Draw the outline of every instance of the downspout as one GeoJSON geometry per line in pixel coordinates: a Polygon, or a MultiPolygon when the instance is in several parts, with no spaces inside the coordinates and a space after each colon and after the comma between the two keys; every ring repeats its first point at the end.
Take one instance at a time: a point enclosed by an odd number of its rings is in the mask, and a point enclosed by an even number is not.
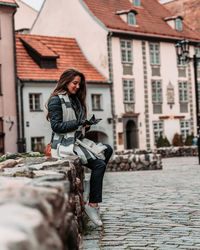
{"type": "Polygon", "coordinates": [[[25,152],[26,148],[26,142],[24,136],[24,116],[23,95],[23,91],[24,83],[20,80],[18,80],[18,106],[19,114],[18,112],[19,118],[19,133],[18,144],[19,152],[21,153],[25,152]]]}
{"type": "MultiPolygon", "coordinates": [[[[12,15],[12,19],[13,35],[13,44],[14,60],[14,68],[15,84],[15,89],[16,105],[16,112],[17,128],[17,142],[16,142],[18,146],[19,135],[20,135],[19,121],[19,117],[18,100],[18,90],[17,73],[17,68],[16,51],[16,47],[15,30],[15,25],[14,16],[17,10],[16,7],[12,15]]],[[[19,153],[18,147],[17,145],[17,150],[19,153]]]]}
{"type": "Polygon", "coordinates": [[[117,148],[117,144],[116,129],[115,109],[114,97],[113,86],[113,72],[112,55],[112,40],[111,42],[112,36],[112,32],[108,32],[107,38],[107,42],[108,58],[109,76],[110,87],[111,103],[112,120],[113,130],[113,142],[114,150],[118,149],[117,148]]]}

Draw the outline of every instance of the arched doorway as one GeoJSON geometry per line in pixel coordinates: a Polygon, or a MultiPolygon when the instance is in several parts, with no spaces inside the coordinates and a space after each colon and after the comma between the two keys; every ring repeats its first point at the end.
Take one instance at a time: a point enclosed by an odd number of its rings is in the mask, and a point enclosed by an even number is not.
{"type": "Polygon", "coordinates": [[[105,133],[97,131],[88,131],[85,136],[87,138],[95,142],[99,142],[107,144],[108,142],[108,137],[105,133]]]}
{"type": "Polygon", "coordinates": [[[135,122],[131,120],[129,120],[126,125],[126,135],[127,149],[131,149],[136,148],[138,147],[137,132],[137,128],[135,122]]]}

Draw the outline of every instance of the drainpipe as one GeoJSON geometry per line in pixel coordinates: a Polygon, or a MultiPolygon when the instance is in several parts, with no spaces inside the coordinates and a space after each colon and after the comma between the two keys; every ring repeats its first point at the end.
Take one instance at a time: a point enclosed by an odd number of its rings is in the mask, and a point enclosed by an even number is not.
{"type": "Polygon", "coordinates": [[[24,136],[24,116],[23,95],[23,91],[24,83],[22,81],[18,80],[18,112],[19,128],[18,145],[18,152],[22,153],[26,151],[26,142],[24,136]]]}
{"type": "Polygon", "coordinates": [[[115,110],[114,96],[113,89],[113,72],[112,55],[112,40],[111,42],[112,36],[112,32],[108,32],[107,39],[107,43],[108,57],[109,75],[110,88],[111,100],[111,108],[112,116],[113,134],[113,142],[114,150],[118,149],[117,148],[116,130],[115,110]]]}
{"type": "MultiPolygon", "coordinates": [[[[16,51],[16,47],[15,30],[15,25],[14,16],[17,10],[16,7],[12,15],[12,19],[13,35],[13,46],[14,62],[14,68],[15,84],[15,88],[16,104],[16,112],[17,128],[17,142],[16,142],[18,146],[19,137],[20,133],[19,121],[19,117],[18,100],[18,87],[17,72],[17,68],[16,51]]],[[[17,150],[19,153],[19,149],[17,145],[17,150]]]]}

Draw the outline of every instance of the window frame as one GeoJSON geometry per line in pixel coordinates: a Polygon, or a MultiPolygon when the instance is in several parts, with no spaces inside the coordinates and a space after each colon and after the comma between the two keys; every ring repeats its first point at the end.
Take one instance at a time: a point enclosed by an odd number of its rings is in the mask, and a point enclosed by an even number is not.
{"type": "Polygon", "coordinates": [[[188,120],[180,120],[180,132],[184,141],[186,140],[188,134],[189,136],[190,133],[190,121],[188,120]],[[182,123],[184,125],[182,128],[182,123]],[[188,126],[184,126],[187,124],[188,124],[188,126]]]}
{"type": "Polygon", "coordinates": [[[154,144],[156,144],[158,139],[161,135],[164,137],[164,124],[162,120],[156,120],[158,121],[153,121],[153,130],[154,140],[154,144]],[[155,126],[157,123],[158,127],[155,131],[155,126]],[[156,132],[159,134],[155,135],[155,133],[156,132]],[[161,128],[160,126],[161,124],[161,128]]]}
{"type": "MultiPolygon", "coordinates": [[[[194,48],[195,49],[195,53],[196,57],[200,58],[200,47],[199,46],[194,48]]],[[[200,67],[200,60],[197,60],[197,67],[200,67]]]]}
{"type": "Polygon", "coordinates": [[[103,101],[102,103],[102,94],[91,94],[91,98],[92,108],[93,111],[102,111],[103,110],[102,105],[103,101]],[[99,98],[99,108],[98,105],[95,104],[98,102],[97,100],[97,96],[99,98]]]}
{"type": "Polygon", "coordinates": [[[150,65],[155,66],[160,66],[160,44],[156,42],[149,42],[149,51],[150,61],[150,65]],[[155,48],[157,45],[158,49],[158,50],[155,48]],[[150,47],[153,46],[153,49],[150,47]]]}
{"type": "Polygon", "coordinates": [[[129,25],[136,26],[137,25],[136,22],[136,14],[132,12],[129,12],[127,15],[127,24],[129,25]]]}
{"type": "Polygon", "coordinates": [[[151,81],[152,95],[152,103],[155,104],[162,104],[163,102],[163,94],[162,85],[162,81],[160,80],[153,80],[151,81]],[[153,85],[155,82],[156,86],[154,87],[153,85]],[[157,86],[159,82],[160,86],[161,87],[157,86]],[[159,98],[159,97],[161,97],[160,101],[159,98]],[[154,97],[155,95],[155,99],[154,101],[154,97]]]}
{"type": "Polygon", "coordinates": [[[123,102],[126,103],[135,103],[135,84],[134,79],[130,79],[124,78],[123,80],[122,78],[123,90],[123,102]],[[126,101],[125,96],[125,91],[127,91],[127,94],[128,98],[126,101]],[[127,86],[125,86],[125,81],[127,81],[127,86]],[[132,82],[132,86],[130,86],[130,82],[132,82]],[[130,96],[131,98],[131,95],[133,99],[131,100],[130,96]],[[132,91],[132,96],[131,94],[132,91]]]}
{"type": "Polygon", "coordinates": [[[184,30],[183,29],[183,26],[182,19],[178,17],[178,18],[175,19],[175,30],[180,31],[184,30]]]}
{"type": "Polygon", "coordinates": [[[140,7],[141,5],[141,0],[132,0],[133,5],[137,7],[140,7]]]}
{"type": "Polygon", "coordinates": [[[42,93],[31,93],[33,92],[29,93],[29,111],[32,112],[38,112],[43,111],[41,107],[42,101],[42,93]],[[36,108],[36,96],[39,96],[39,108],[36,108]],[[30,97],[33,96],[32,98],[30,97]],[[32,104],[32,109],[31,107],[32,104]]]}
{"type": "Polygon", "coordinates": [[[39,153],[43,153],[43,152],[45,149],[44,145],[45,147],[45,137],[43,136],[33,136],[29,139],[31,139],[30,143],[31,141],[31,150],[34,151],[33,145],[34,145],[40,144],[38,143],[42,144],[40,145],[43,146],[43,150],[39,153]],[[41,142],[37,143],[39,142],[37,142],[34,144],[33,144],[33,140],[39,140],[37,139],[41,139],[41,142]]]}
{"type": "Polygon", "coordinates": [[[187,103],[189,102],[188,95],[188,85],[187,81],[178,81],[178,89],[179,97],[179,101],[180,105],[182,103],[187,103]],[[182,86],[179,85],[182,84],[186,84],[186,87],[182,86]]]}
{"type": "Polygon", "coordinates": [[[132,40],[124,39],[120,39],[120,43],[121,57],[121,62],[124,63],[129,64],[133,64],[133,59],[132,46],[133,48],[132,44],[132,40]],[[124,45],[126,46],[122,47],[122,43],[126,44],[124,45]],[[128,43],[130,43],[130,47],[127,46],[128,43]],[[123,56],[125,56],[125,61],[123,57],[123,56]],[[124,55],[123,53],[124,51],[124,55]]]}

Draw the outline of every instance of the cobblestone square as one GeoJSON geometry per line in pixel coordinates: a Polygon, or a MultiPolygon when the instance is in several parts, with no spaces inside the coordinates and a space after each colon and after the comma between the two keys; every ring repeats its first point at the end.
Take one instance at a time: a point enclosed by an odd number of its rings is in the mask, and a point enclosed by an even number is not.
{"type": "Polygon", "coordinates": [[[163,159],[163,170],[153,171],[121,172],[106,172],[104,180],[103,199],[101,206],[101,213],[104,226],[101,228],[96,227],[91,221],[88,224],[90,231],[83,239],[83,249],[99,249],[106,250],[110,249],[114,250],[127,249],[136,249],[140,250],[144,249],[148,250],[153,249],[200,249],[200,168],[197,157],[183,157],[179,158],[173,158],[163,159]]]}

